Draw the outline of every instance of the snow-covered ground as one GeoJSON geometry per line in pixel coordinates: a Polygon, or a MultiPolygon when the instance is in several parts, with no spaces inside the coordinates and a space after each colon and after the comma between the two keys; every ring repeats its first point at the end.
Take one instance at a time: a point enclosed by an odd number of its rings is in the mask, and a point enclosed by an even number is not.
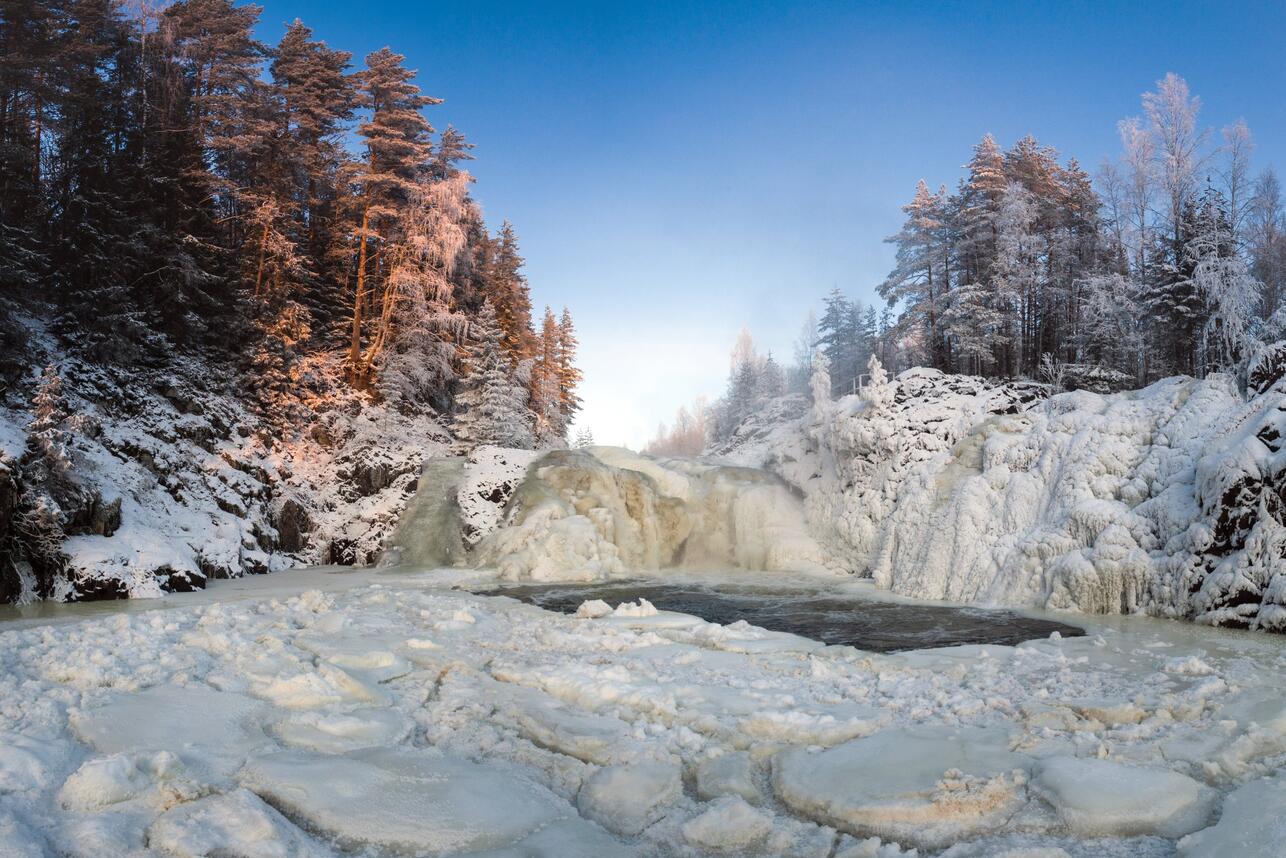
{"type": "MultiPolygon", "coordinates": [[[[7,856],[285,856],[439,854],[550,856],[671,855],[948,856],[1278,856],[1286,837],[1286,644],[1282,637],[1131,617],[1095,619],[1086,637],[882,655],[635,606],[563,616],[505,599],[444,589],[464,572],[394,569],[351,572],[323,569],[246,579],[109,613],[91,605],[0,624],[0,854],[7,856]]],[[[870,597],[869,584],[853,583],[854,598],[870,597]]]]}

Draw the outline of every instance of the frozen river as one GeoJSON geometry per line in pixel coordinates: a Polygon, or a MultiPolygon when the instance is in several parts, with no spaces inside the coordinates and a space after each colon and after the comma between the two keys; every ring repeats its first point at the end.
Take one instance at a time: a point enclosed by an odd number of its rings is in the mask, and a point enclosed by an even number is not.
{"type": "Polygon", "coordinates": [[[147,602],[14,610],[0,626],[0,853],[6,856],[248,856],[254,858],[360,855],[648,856],[757,855],[876,858],[913,854],[968,858],[1277,855],[1286,839],[1286,651],[1283,638],[1146,619],[994,614],[884,598],[865,585],[752,573],[698,575],[541,598],[564,610],[583,595],[592,603],[575,615],[466,591],[497,587],[489,574],[423,569],[311,570],[219,583],[206,592],[147,602]],[[834,628],[797,627],[805,636],[748,623],[783,621],[809,601],[820,614],[876,617],[866,648],[825,643],[834,628]],[[1020,623],[1026,642],[909,649],[971,627],[995,630],[1020,623]],[[1084,627],[1078,638],[1052,624],[1084,627]]]}

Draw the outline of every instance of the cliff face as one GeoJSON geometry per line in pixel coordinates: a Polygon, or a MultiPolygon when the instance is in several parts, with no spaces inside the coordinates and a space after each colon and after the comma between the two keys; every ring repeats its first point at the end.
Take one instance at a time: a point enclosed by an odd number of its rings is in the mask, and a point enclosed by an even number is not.
{"type": "Polygon", "coordinates": [[[996,604],[1042,606],[1100,613],[1148,613],[1218,625],[1286,631],[1286,473],[1281,437],[1286,429],[1286,393],[1276,375],[1260,371],[1246,396],[1226,377],[1164,379],[1142,390],[1111,394],[1081,391],[1050,396],[1039,384],[994,382],[918,369],[901,374],[887,388],[825,404],[804,417],[743,427],[729,445],[711,452],[733,462],[770,468],[804,492],[811,528],[854,571],[896,592],[927,598],[996,604]]]}
{"type": "Polygon", "coordinates": [[[0,411],[0,598],[9,602],[43,599],[78,600],[147,596],[202,587],[208,580],[263,572],[300,564],[374,562],[415,485],[423,459],[444,453],[451,437],[431,415],[406,415],[373,403],[325,381],[339,376],[338,367],[312,367],[279,413],[266,413],[226,366],[198,354],[174,355],[160,367],[126,368],[85,358],[46,333],[38,321],[27,317],[25,367],[12,374],[0,411]],[[43,409],[35,402],[49,385],[47,366],[57,378],[57,396],[43,409]]]}

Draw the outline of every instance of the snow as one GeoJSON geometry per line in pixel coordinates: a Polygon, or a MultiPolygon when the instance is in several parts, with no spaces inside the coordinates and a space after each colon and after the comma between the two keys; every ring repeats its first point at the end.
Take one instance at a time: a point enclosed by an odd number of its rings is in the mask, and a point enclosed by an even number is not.
{"type": "MultiPolygon", "coordinates": [[[[96,605],[62,611],[55,619],[0,622],[0,855],[130,855],[332,855],[344,849],[361,854],[686,855],[891,856],[1066,856],[1276,855],[1281,842],[1282,768],[1286,763],[1286,648],[1278,637],[1135,617],[1094,620],[1085,637],[881,655],[665,612],[592,618],[550,613],[508,598],[477,596],[448,587],[486,575],[400,568],[347,572],[320,570],[246,579],[201,593],[104,615],[96,605]]],[[[862,600],[870,590],[813,578],[804,580],[862,600]]],[[[739,580],[744,571],[702,572],[712,582],[739,580]]]]}
{"type": "Polygon", "coordinates": [[[1217,625],[1286,630],[1286,532],[1275,490],[1286,470],[1280,439],[1286,431],[1286,401],[1278,389],[1244,398],[1229,376],[1165,379],[1141,390],[1105,395],[1081,391],[1050,396],[1042,386],[1026,382],[1005,383],[914,368],[903,373],[879,396],[850,396],[818,405],[811,416],[748,427],[712,453],[722,462],[771,469],[803,494],[810,532],[829,550],[831,562],[872,578],[881,587],[916,598],[1104,613],[1145,613],[1217,625]]]}

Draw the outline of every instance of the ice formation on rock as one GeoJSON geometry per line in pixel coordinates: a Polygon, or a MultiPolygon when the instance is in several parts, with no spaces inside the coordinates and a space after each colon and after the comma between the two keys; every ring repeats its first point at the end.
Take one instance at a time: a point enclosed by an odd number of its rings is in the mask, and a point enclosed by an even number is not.
{"type": "Polygon", "coordinates": [[[1143,612],[1230,626],[1286,631],[1286,490],[1286,397],[1278,384],[1244,398],[1228,376],[1165,379],[1141,390],[1105,395],[1079,391],[1048,397],[1044,387],[1026,382],[1003,383],[915,368],[890,383],[891,396],[848,396],[827,405],[820,423],[808,417],[740,431],[729,446],[711,452],[729,462],[771,469],[805,494],[809,522],[816,536],[855,571],[900,594],[964,602],[1051,607],[1097,613],[1143,612]]]}

